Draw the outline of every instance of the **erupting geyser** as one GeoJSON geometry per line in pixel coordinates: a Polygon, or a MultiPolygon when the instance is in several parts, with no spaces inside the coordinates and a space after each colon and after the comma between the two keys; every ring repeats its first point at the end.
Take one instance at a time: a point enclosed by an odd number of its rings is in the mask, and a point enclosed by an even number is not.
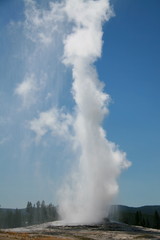
{"type": "Polygon", "coordinates": [[[128,167],[129,163],[125,160],[125,153],[119,151],[114,143],[109,142],[106,138],[106,134],[101,125],[104,117],[108,111],[107,107],[109,102],[109,96],[103,92],[103,84],[99,81],[93,64],[97,58],[101,56],[102,40],[102,23],[110,18],[112,14],[108,0],[101,0],[97,1],[91,0],[86,1],[78,0],[70,0],[66,2],[65,10],[69,19],[74,24],[72,32],[66,38],[64,42],[64,63],[72,65],[73,77],[73,95],[76,105],[76,117],[74,123],[74,140],[78,149],[80,149],[79,164],[78,168],[73,176],[69,186],[65,186],[63,193],[63,200],[60,205],[63,216],[69,221],[87,223],[91,223],[100,221],[107,215],[107,209],[118,189],[116,179],[120,172],[121,168],[128,167]]]}
{"type": "Polygon", "coordinates": [[[70,135],[69,140],[76,157],[75,161],[76,163],[72,170],[70,175],[59,192],[59,200],[60,212],[65,221],[79,223],[93,223],[101,221],[107,214],[107,210],[118,190],[117,178],[123,168],[127,168],[130,164],[126,159],[126,154],[118,149],[118,147],[107,139],[105,131],[102,126],[103,119],[107,115],[110,98],[103,90],[103,83],[99,81],[95,68],[94,63],[101,55],[103,34],[102,30],[102,26],[105,21],[108,21],[113,14],[108,0],[66,0],[59,2],[53,0],[50,4],[50,9],[45,11],[36,8],[33,0],[25,0],[27,8],[26,13],[28,31],[35,32],[41,42],[47,45],[52,44],[52,40],[55,36],[53,31],[60,31],[63,45],[63,62],[67,67],[71,67],[73,79],[72,88],[72,94],[75,104],[74,110],[73,114],[67,113],[63,113],[62,109],[57,109],[53,107],[48,111],[40,113],[39,117],[32,120],[29,126],[37,135],[38,140],[50,129],[53,134],[62,136],[70,135]],[[29,22],[32,14],[32,23],[29,22]],[[29,24],[34,26],[29,28],[29,24]]]}

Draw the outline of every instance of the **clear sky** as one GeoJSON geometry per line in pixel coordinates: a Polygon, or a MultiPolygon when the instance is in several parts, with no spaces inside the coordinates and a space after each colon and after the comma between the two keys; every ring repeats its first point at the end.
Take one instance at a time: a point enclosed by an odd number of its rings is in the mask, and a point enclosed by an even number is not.
{"type": "MultiPolygon", "coordinates": [[[[22,24],[25,20],[23,0],[0,0],[0,6],[0,133],[0,206],[5,207],[24,207],[28,201],[34,202],[44,199],[47,203],[56,201],[56,190],[69,170],[72,162],[68,149],[68,145],[47,133],[43,141],[36,143],[34,134],[28,127],[28,123],[37,116],[39,112],[49,110],[53,104],[72,109],[73,103],[70,92],[71,83],[69,70],[56,62],[56,57],[61,58],[63,52],[50,48],[45,48],[39,52],[41,45],[34,45],[25,38],[22,24]],[[19,86],[23,79],[27,84],[28,88],[32,82],[32,89],[25,90],[27,85],[19,86]],[[35,79],[36,75],[41,80],[37,83],[35,79]],[[30,91],[30,100],[26,97],[30,91]],[[35,75],[31,74],[34,70],[35,75]]],[[[159,188],[160,176],[159,172],[160,166],[160,150],[159,146],[160,140],[160,93],[160,17],[160,0],[111,0],[115,14],[104,26],[103,47],[102,56],[96,64],[100,80],[105,83],[105,91],[113,98],[109,108],[110,113],[104,122],[104,127],[107,133],[107,138],[119,145],[121,149],[127,153],[128,160],[132,162],[132,166],[123,172],[119,178],[120,192],[115,203],[136,206],[160,204],[160,193],[159,188]]],[[[57,48],[61,49],[58,36],[54,43],[57,48]]],[[[47,8],[48,1],[36,0],[47,8]]],[[[41,36],[43,41],[48,41],[41,36]]]]}

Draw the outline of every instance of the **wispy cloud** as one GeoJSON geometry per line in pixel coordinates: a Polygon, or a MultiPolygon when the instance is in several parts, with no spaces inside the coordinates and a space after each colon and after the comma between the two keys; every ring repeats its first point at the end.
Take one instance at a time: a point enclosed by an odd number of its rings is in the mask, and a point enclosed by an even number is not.
{"type": "Polygon", "coordinates": [[[64,16],[62,13],[62,9],[63,3],[50,2],[49,6],[49,10],[45,9],[41,9],[37,7],[36,2],[32,0],[25,0],[25,7],[26,5],[25,12],[25,18],[26,16],[25,25],[25,30],[27,34],[28,38],[29,38],[34,42],[39,42],[45,45],[49,45],[53,40],[53,35],[55,31],[59,30],[58,25],[56,24],[57,20],[59,25],[60,20],[64,18],[64,16]]]}
{"type": "Polygon", "coordinates": [[[73,120],[71,115],[67,113],[67,114],[64,113],[60,110],[55,109],[57,108],[53,108],[45,112],[41,112],[39,115],[39,118],[36,118],[30,121],[29,124],[29,128],[36,133],[36,140],[39,141],[46,133],[51,131],[52,135],[61,136],[65,138],[67,138],[71,136],[70,133],[70,129],[72,125],[73,121],[73,120]]]}
{"type": "Polygon", "coordinates": [[[22,105],[24,108],[28,108],[29,107],[33,104],[35,104],[38,98],[38,91],[39,93],[44,86],[45,84],[45,82],[43,78],[46,76],[44,76],[40,79],[37,80],[35,76],[35,74],[31,73],[32,74],[27,74],[23,81],[17,85],[16,89],[14,90],[15,94],[19,96],[22,100],[22,105]]]}
{"type": "Polygon", "coordinates": [[[15,94],[16,94],[22,98],[22,103],[24,107],[28,107],[32,104],[35,103],[36,99],[35,93],[38,91],[38,88],[36,80],[34,74],[33,74],[26,76],[23,82],[22,82],[17,86],[15,90],[15,94]]]}

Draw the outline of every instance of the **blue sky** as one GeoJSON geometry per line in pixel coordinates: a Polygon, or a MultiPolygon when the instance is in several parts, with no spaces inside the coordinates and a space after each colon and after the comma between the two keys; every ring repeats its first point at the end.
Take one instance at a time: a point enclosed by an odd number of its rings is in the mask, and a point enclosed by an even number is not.
{"type": "MultiPolygon", "coordinates": [[[[28,201],[36,202],[43,199],[47,202],[56,202],[55,192],[70,168],[72,162],[67,144],[48,134],[42,142],[34,143],[34,134],[27,127],[27,122],[34,118],[38,112],[48,109],[54,104],[60,106],[66,105],[66,108],[73,108],[73,100],[68,93],[71,86],[70,71],[65,69],[62,65],[56,63],[53,56],[61,57],[62,51],[58,52],[54,49],[45,48],[41,55],[37,52],[33,54],[34,45],[25,39],[21,23],[24,19],[24,6],[22,0],[1,0],[0,5],[0,90],[0,175],[0,206],[5,207],[24,207],[28,201]],[[42,91],[31,108],[26,104],[25,100],[18,97],[15,90],[24,77],[29,78],[33,69],[42,79],[42,91]],[[43,84],[46,77],[44,71],[47,71],[48,77],[47,86],[43,84]],[[54,91],[55,95],[45,98],[46,93],[54,91]],[[38,57],[39,61],[32,65],[30,61],[34,60],[38,57]],[[60,80],[53,82],[53,78],[60,80]],[[60,75],[57,70],[61,71],[60,75]]],[[[132,162],[132,166],[121,174],[119,178],[120,192],[116,200],[117,203],[133,206],[137,206],[153,204],[159,204],[160,194],[158,188],[160,163],[159,159],[160,151],[159,145],[160,99],[159,91],[160,87],[160,70],[159,66],[160,58],[160,17],[159,12],[160,4],[159,0],[111,0],[116,16],[104,25],[104,41],[102,58],[97,61],[96,65],[100,79],[105,83],[105,91],[110,94],[112,101],[110,105],[110,113],[104,122],[104,127],[107,132],[108,139],[119,145],[121,149],[127,153],[127,158],[132,162]]],[[[61,47],[57,37],[55,41],[56,46],[61,47]]]]}

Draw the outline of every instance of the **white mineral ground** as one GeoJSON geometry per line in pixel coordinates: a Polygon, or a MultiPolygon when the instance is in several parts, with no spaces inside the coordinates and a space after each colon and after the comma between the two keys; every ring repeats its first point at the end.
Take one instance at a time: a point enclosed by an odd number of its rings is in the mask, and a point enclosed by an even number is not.
{"type": "Polygon", "coordinates": [[[52,222],[26,227],[10,229],[5,229],[4,232],[30,233],[35,235],[35,237],[41,235],[39,234],[43,234],[43,236],[52,236],[57,237],[57,240],[60,239],[75,239],[96,240],[100,239],[104,240],[113,239],[117,240],[120,239],[142,239],[140,240],[147,239],[160,239],[160,230],[135,226],[129,226],[129,225],[117,222],[108,222],[104,224],[83,225],[73,224],[67,224],[63,221],[54,221],[56,222],[52,222]]]}

